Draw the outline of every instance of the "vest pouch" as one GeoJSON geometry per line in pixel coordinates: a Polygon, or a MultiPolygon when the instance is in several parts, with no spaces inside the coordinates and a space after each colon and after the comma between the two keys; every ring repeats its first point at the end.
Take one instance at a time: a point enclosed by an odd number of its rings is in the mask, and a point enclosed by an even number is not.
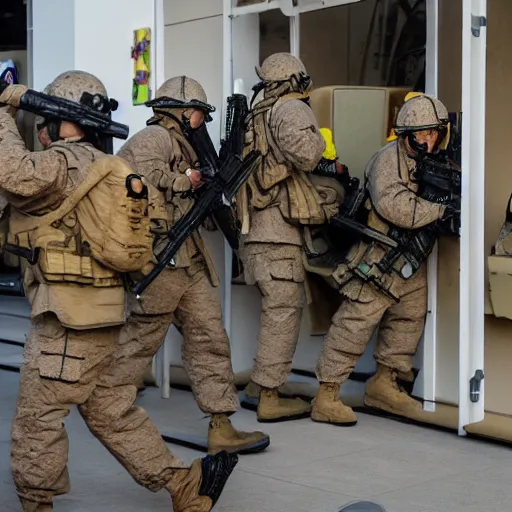
{"type": "Polygon", "coordinates": [[[292,176],[285,183],[280,193],[279,199],[279,208],[284,218],[290,223],[297,225],[317,225],[324,224],[327,220],[325,212],[322,206],[323,201],[317,190],[311,182],[305,172],[296,170],[292,176]]]}
{"type": "Polygon", "coordinates": [[[92,258],[87,256],[80,256],[65,249],[49,248],[41,250],[38,264],[45,281],[49,283],[66,282],[89,285],[99,288],[117,286],[121,286],[122,283],[117,273],[103,266],[92,258]]]}
{"type": "Polygon", "coordinates": [[[166,236],[169,230],[173,216],[174,205],[165,202],[162,193],[156,188],[149,184],[148,185],[148,215],[150,222],[150,230],[153,235],[162,235],[166,236]]]}
{"type": "Polygon", "coordinates": [[[56,315],[63,326],[72,329],[81,330],[123,325],[127,319],[126,293],[123,286],[112,286],[99,289],[92,286],[83,286],[72,283],[55,283],[50,286],[45,287],[48,294],[48,300],[51,305],[51,309],[56,315]]]}
{"type": "Polygon", "coordinates": [[[271,165],[270,163],[266,165],[262,164],[255,172],[255,176],[257,180],[259,188],[265,191],[268,191],[291,176],[291,173],[289,169],[285,164],[277,164],[271,165]]]}
{"type": "MultiPolygon", "coordinates": [[[[100,288],[122,285],[119,275],[115,271],[105,267],[88,255],[78,253],[75,238],[68,230],[64,231],[64,224],[57,222],[50,226],[43,224],[33,231],[29,239],[28,247],[40,247],[40,252],[37,266],[45,282],[50,283],[66,282],[92,286],[100,288]]],[[[21,232],[18,237],[22,243],[25,234],[21,232]]]]}
{"type": "Polygon", "coordinates": [[[337,179],[329,177],[315,175],[311,173],[312,174],[307,174],[307,177],[318,194],[320,200],[320,204],[327,220],[339,214],[339,207],[344,202],[346,194],[343,186],[337,179]]]}

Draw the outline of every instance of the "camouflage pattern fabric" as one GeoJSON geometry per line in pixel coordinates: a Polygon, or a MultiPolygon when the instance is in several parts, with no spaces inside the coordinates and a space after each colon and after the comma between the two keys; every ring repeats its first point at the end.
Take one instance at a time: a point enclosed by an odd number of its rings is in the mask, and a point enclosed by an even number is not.
{"type": "MultiPolygon", "coordinates": [[[[121,339],[132,345],[134,351],[142,354],[141,363],[134,363],[132,375],[134,379],[142,376],[153,356],[162,344],[175,312],[183,331],[183,362],[190,376],[195,397],[200,408],[206,413],[235,412],[238,408],[238,399],[234,385],[234,378],[231,365],[229,341],[222,323],[221,307],[213,286],[219,284],[212,262],[197,232],[177,251],[175,268],[166,270],[158,276],[139,301],[132,300],[131,315],[122,332],[121,339]]],[[[197,157],[182,135],[178,124],[169,119],[166,128],[159,125],[149,126],[134,136],[121,149],[117,155],[126,159],[134,169],[163,194],[166,202],[166,214],[169,227],[190,207],[192,199],[181,198],[181,192],[191,189],[190,179],[185,175],[186,169],[194,167],[197,157]]],[[[165,243],[165,235],[157,236],[156,245],[165,243]]]]}

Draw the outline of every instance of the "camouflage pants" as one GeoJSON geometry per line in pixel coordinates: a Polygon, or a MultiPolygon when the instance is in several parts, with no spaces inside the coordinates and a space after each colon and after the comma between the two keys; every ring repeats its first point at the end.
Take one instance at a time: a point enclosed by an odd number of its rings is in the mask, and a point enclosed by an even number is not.
{"type": "Polygon", "coordinates": [[[122,350],[117,357],[117,372],[136,382],[143,374],[163,342],[174,316],[179,323],[184,339],[182,346],[182,360],[191,382],[192,391],[200,409],[206,414],[235,412],[239,407],[238,395],[234,383],[234,376],[231,361],[230,344],[222,322],[222,311],[217,295],[204,269],[193,272],[181,268],[164,270],[143,294],[139,302],[133,304],[131,316],[122,330],[121,337],[122,350]]]}
{"type": "Polygon", "coordinates": [[[333,318],[331,326],[326,336],[316,369],[317,377],[320,382],[343,383],[348,377],[363,353],[375,330],[379,327],[377,343],[374,355],[376,362],[406,374],[412,369],[413,359],[423,332],[427,307],[427,291],[426,274],[422,273],[405,283],[398,303],[379,292],[373,286],[356,280],[349,283],[342,291],[346,297],[333,318]]]}
{"type": "Polygon", "coordinates": [[[268,388],[276,388],[284,383],[289,374],[299,335],[304,299],[303,285],[305,276],[302,260],[302,247],[292,245],[251,243],[244,248],[243,255],[245,278],[248,285],[257,284],[262,295],[262,306],[256,360],[251,379],[261,386],[268,388]]]}
{"type": "Polygon", "coordinates": [[[68,453],[68,439],[63,421],[70,411],[70,405],[78,405],[79,411],[91,431],[119,461],[137,482],[153,491],[158,491],[169,481],[174,468],[183,466],[182,462],[172,455],[145,411],[133,405],[137,389],[130,383],[118,383],[114,377],[113,354],[118,349],[119,327],[79,331],[65,329],[53,314],[44,314],[34,320],[25,346],[24,363],[21,369],[18,403],[12,426],[11,455],[11,468],[19,497],[24,502],[51,503],[54,496],[67,493],[70,487],[67,465],[68,453]]]}

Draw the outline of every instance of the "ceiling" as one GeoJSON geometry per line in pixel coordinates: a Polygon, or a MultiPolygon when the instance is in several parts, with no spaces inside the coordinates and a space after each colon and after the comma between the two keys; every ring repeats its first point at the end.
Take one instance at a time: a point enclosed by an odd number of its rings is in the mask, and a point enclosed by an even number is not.
{"type": "Polygon", "coordinates": [[[27,31],[26,0],[0,0],[0,51],[26,49],[27,31]]]}

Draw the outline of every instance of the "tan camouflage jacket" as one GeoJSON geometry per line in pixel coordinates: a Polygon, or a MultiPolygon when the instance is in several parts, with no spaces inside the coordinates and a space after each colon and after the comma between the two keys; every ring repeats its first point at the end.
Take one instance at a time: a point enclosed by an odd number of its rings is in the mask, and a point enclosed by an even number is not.
{"type": "MultiPolygon", "coordinates": [[[[151,125],[138,132],[119,150],[118,155],[128,161],[131,167],[161,193],[165,200],[166,210],[162,219],[153,219],[156,234],[155,253],[160,252],[167,242],[166,233],[174,223],[180,219],[193,204],[193,199],[185,199],[181,197],[182,193],[191,190],[191,183],[186,173],[187,169],[195,169],[197,164],[197,157],[193,149],[184,138],[177,126],[170,129],[157,125],[151,125]]],[[[197,230],[181,247],[174,259],[176,268],[188,268],[191,273],[206,265],[213,285],[218,286],[218,279],[211,258],[197,230]]]]}
{"type": "MultiPolygon", "coordinates": [[[[37,152],[30,152],[26,147],[8,107],[0,107],[0,191],[6,201],[19,211],[29,215],[38,216],[46,214],[57,209],[66,197],[70,195],[84,180],[88,168],[94,161],[106,155],[90,144],[70,141],[61,141],[54,143],[46,150],[37,152]]],[[[67,305],[75,303],[78,296],[95,311],[101,324],[101,309],[95,309],[95,301],[105,302],[105,295],[111,291],[97,289],[85,290],[85,286],[78,295],[73,291],[74,285],[49,285],[36,278],[31,269],[24,265],[26,269],[25,274],[25,291],[32,305],[32,317],[47,312],[53,312],[57,314],[67,305]]]]}
{"type": "Polygon", "coordinates": [[[105,155],[88,143],[79,143],[71,141],[60,141],[52,144],[47,150],[38,152],[29,152],[17,128],[15,120],[9,112],[9,107],[0,107],[0,187],[3,191],[4,199],[10,204],[26,213],[37,215],[42,215],[56,209],[60,204],[84,179],[86,168],[97,159],[105,155]]]}
{"type": "Polygon", "coordinates": [[[259,104],[255,105],[252,113],[254,128],[249,130],[246,135],[246,143],[249,148],[255,147],[261,151],[264,158],[261,167],[256,170],[238,196],[238,210],[243,223],[242,232],[247,235],[244,242],[283,243],[302,245],[301,233],[297,226],[311,222],[320,224],[325,220],[321,197],[306,175],[316,167],[325,149],[325,143],[312,110],[305,102],[296,98],[293,94],[279,99],[269,110],[259,113],[259,104]]]}
{"type": "MultiPolygon", "coordinates": [[[[416,195],[418,186],[410,179],[416,164],[414,160],[408,157],[403,141],[398,140],[389,143],[372,158],[365,172],[366,184],[370,198],[366,205],[370,209],[369,220],[369,226],[387,235],[389,224],[408,230],[415,230],[426,226],[441,218],[445,210],[445,206],[429,202],[416,195]]],[[[362,242],[352,248],[348,256],[348,264],[340,265],[332,275],[339,284],[345,284],[351,275],[350,270],[363,263],[376,270],[375,264],[381,260],[388,249],[378,243],[370,245],[362,242]]],[[[400,296],[405,281],[396,272],[382,277],[383,286],[396,296],[400,296]]],[[[426,269],[425,265],[411,278],[422,282],[426,280],[426,269]]],[[[361,286],[360,281],[348,284],[347,295],[357,295],[357,288],[361,286]]]]}

